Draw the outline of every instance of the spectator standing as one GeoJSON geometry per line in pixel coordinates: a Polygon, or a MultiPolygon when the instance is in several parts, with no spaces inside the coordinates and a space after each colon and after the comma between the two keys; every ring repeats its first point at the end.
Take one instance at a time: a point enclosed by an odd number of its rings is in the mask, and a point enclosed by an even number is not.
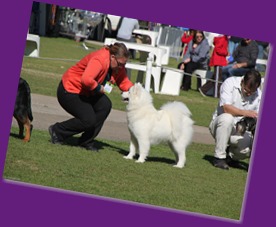
{"type": "Polygon", "coordinates": [[[188,49],[188,43],[193,40],[194,35],[195,31],[194,29],[189,29],[189,31],[184,31],[182,38],[181,36],[181,41],[184,45],[183,50],[183,56],[185,55],[188,49]]]}
{"type": "MultiPolygon", "coordinates": [[[[124,16],[118,29],[117,38],[118,41],[123,41],[127,42],[136,43],[136,39],[133,35],[133,30],[138,29],[139,29],[139,21],[136,19],[129,18],[125,17],[124,16]]],[[[130,48],[131,58],[135,60],[136,54],[135,50],[131,49],[130,48]]],[[[129,78],[130,80],[131,78],[131,69],[127,69],[127,74],[129,78]]]]}
{"type": "Polygon", "coordinates": [[[258,46],[256,41],[250,39],[244,38],[246,39],[242,39],[242,40],[233,53],[233,56],[234,62],[227,65],[222,68],[222,77],[223,81],[229,77],[234,76],[241,76],[245,75],[245,73],[251,69],[254,69],[256,65],[256,61],[258,56],[258,46]]]}
{"type": "Polygon", "coordinates": [[[259,88],[261,81],[261,75],[257,70],[254,69],[247,71],[244,77],[230,77],[223,82],[220,92],[220,99],[216,110],[213,115],[212,120],[209,126],[210,131],[216,142],[215,146],[214,161],[214,166],[223,169],[229,169],[229,166],[227,162],[227,154],[230,160],[236,161],[251,157],[250,156],[251,150],[252,149],[253,137],[251,133],[246,131],[244,135],[235,135],[235,124],[243,117],[250,117],[257,118],[261,100],[261,90],[259,88]]]}
{"type": "MultiPolygon", "coordinates": [[[[133,33],[133,30],[138,29],[139,29],[139,21],[136,19],[135,19],[124,17],[122,20],[121,24],[118,30],[117,36],[117,40],[122,41],[130,42],[135,43],[136,41],[136,40],[132,33],[133,33]]],[[[132,56],[133,60],[135,57],[135,53],[132,49],[131,51],[132,56]]]]}
{"type": "MultiPolygon", "coordinates": [[[[214,49],[211,56],[209,65],[210,67],[214,67],[214,71],[212,79],[215,80],[217,79],[219,82],[223,80],[222,79],[221,67],[227,65],[227,61],[226,58],[228,55],[228,39],[229,37],[225,35],[219,35],[213,38],[214,49]]],[[[200,93],[204,96],[206,96],[209,90],[213,88],[215,89],[215,82],[208,80],[203,86],[199,88],[200,93]]],[[[222,83],[218,83],[217,89],[217,93],[214,89],[214,95],[215,93],[219,96],[219,92],[221,84],[222,83]]]]}
{"type": "MultiPolygon", "coordinates": [[[[188,49],[185,55],[184,54],[183,62],[179,64],[178,68],[184,70],[184,75],[182,84],[181,89],[185,91],[187,91],[192,88],[191,87],[191,75],[195,69],[207,69],[208,67],[209,55],[210,47],[208,43],[208,41],[205,37],[203,32],[198,30],[196,30],[192,41],[190,41],[188,45],[188,49]]],[[[197,89],[202,86],[201,85],[201,79],[197,77],[197,89]]]]}

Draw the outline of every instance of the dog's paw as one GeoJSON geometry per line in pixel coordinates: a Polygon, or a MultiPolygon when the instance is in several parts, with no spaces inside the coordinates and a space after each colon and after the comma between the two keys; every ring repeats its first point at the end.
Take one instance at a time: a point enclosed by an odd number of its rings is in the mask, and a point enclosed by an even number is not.
{"type": "Polygon", "coordinates": [[[142,159],[139,159],[134,162],[139,163],[144,163],[146,161],[142,159]]]}
{"type": "Polygon", "coordinates": [[[178,165],[173,165],[173,167],[178,168],[183,168],[184,166],[185,165],[181,165],[177,164],[178,165]]]}
{"type": "Polygon", "coordinates": [[[131,160],[132,158],[133,160],[133,157],[128,155],[127,156],[123,156],[123,158],[131,160]]]}

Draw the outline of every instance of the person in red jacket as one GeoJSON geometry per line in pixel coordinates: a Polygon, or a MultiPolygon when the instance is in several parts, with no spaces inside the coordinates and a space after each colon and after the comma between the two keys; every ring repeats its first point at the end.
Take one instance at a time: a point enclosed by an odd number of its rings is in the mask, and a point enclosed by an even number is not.
{"type": "Polygon", "coordinates": [[[98,151],[94,139],[99,133],[112,108],[112,103],[105,93],[109,93],[112,87],[115,82],[121,91],[127,91],[134,85],[128,78],[126,72],[125,65],[129,57],[129,51],[123,43],[114,43],[116,44],[109,45],[87,55],[77,63],[66,71],[63,76],[57,90],[57,95],[58,101],[63,109],[73,116],[71,119],[53,124],[49,128],[49,132],[52,144],[64,144],[65,140],[70,137],[77,134],[82,133],[78,141],[78,145],[89,150],[98,151]]]}
{"type": "MultiPolygon", "coordinates": [[[[229,55],[228,50],[228,38],[230,38],[226,35],[220,35],[216,37],[215,36],[213,41],[214,47],[214,49],[211,56],[209,65],[210,67],[214,67],[214,73],[212,79],[213,80],[217,79],[216,78],[216,73],[218,73],[218,80],[217,93],[219,97],[219,92],[222,79],[221,67],[228,65],[227,58],[225,58],[229,55]]],[[[200,93],[204,96],[206,96],[206,95],[210,89],[214,88],[215,89],[215,82],[210,80],[208,80],[203,86],[199,88],[200,93]]],[[[215,95],[215,90],[214,92],[215,95]]]]}

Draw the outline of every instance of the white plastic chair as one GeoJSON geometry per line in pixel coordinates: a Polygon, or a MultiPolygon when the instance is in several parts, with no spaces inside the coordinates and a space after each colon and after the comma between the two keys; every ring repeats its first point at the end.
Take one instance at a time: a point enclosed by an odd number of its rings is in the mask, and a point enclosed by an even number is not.
{"type": "Polygon", "coordinates": [[[199,69],[196,70],[192,73],[200,77],[202,82],[201,85],[202,87],[207,81],[208,78],[209,80],[212,76],[212,72],[207,70],[199,69]]]}
{"type": "Polygon", "coordinates": [[[40,37],[38,35],[30,34],[28,32],[27,37],[26,43],[25,50],[24,54],[28,56],[35,57],[39,57],[40,47],[40,37]]]}
{"type": "Polygon", "coordinates": [[[182,83],[184,72],[183,70],[175,69],[167,67],[162,67],[162,71],[165,72],[163,79],[162,87],[160,93],[162,94],[173,95],[178,96],[180,93],[180,88],[182,83]]]}

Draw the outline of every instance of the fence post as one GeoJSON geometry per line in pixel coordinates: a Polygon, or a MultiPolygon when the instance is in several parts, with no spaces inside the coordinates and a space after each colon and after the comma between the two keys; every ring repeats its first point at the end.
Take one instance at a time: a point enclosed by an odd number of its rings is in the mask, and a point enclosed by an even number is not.
{"type": "Polygon", "coordinates": [[[218,85],[219,71],[219,66],[215,66],[215,75],[216,73],[215,82],[215,87],[214,96],[216,99],[218,95],[217,92],[218,94],[217,88],[218,90],[218,85]]]}
{"type": "Polygon", "coordinates": [[[153,54],[151,53],[148,54],[147,62],[146,73],[145,88],[149,93],[150,91],[151,78],[152,70],[153,58],[153,54]]]}

